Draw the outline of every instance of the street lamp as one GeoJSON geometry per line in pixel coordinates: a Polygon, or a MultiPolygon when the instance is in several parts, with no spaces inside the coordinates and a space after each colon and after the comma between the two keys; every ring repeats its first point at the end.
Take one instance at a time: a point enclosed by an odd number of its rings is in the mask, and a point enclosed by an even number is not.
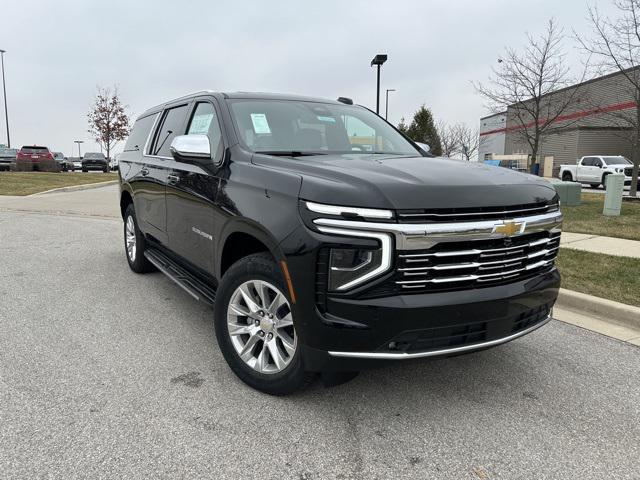
{"type": "Polygon", "coordinates": [[[5,77],[4,66],[4,56],[5,50],[0,49],[1,68],[2,72],[3,90],[4,105],[5,115],[6,128],[7,140],[7,146],[9,149],[11,145],[10,142],[9,126],[8,117],[7,102],[6,89],[5,77]]]}
{"type": "Polygon", "coordinates": [[[388,106],[389,96],[389,92],[394,92],[397,90],[393,89],[386,89],[386,96],[385,115],[385,119],[389,118],[388,117],[388,106]]]}
{"type": "Polygon", "coordinates": [[[81,153],[81,144],[84,143],[82,140],[75,140],[74,143],[78,144],[79,159],[80,158],[82,158],[81,153]]]}
{"type": "Polygon", "coordinates": [[[380,88],[380,69],[382,65],[387,61],[388,56],[385,54],[378,54],[372,59],[370,67],[371,66],[377,65],[377,80],[376,103],[376,113],[379,114],[379,110],[380,88]]]}

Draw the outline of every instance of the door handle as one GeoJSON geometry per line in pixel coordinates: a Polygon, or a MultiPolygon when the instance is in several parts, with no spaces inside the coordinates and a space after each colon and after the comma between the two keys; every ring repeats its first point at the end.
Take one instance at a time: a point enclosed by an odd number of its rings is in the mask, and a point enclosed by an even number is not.
{"type": "Polygon", "coordinates": [[[167,177],[168,183],[172,185],[173,185],[177,184],[180,180],[180,177],[176,175],[170,174],[168,174],[167,177]]]}
{"type": "Polygon", "coordinates": [[[149,173],[150,173],[148,168],[146,167],[142,167],[141,172],[142,175],[145,176],[149,175],[149,173]]]}

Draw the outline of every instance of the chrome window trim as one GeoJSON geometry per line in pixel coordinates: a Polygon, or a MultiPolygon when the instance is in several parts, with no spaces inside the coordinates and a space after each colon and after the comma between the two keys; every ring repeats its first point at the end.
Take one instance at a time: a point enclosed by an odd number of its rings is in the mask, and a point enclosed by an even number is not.
{"type": "Polygon", "coordinates": [[[538,323],[526,329],[511,335],[489,341],[456,347],[420,352],[409,353],[405,352],[355,352],[329,351],[328,354],[333,357],[345,357],[350,358],[373,359],[401,360],[436,356],[452,354],[475,350],[503,344],[527,334],[547,324],[552,318],[553,312],[551,311],[545,319],[538,323]]]}
{"type": "Polygon", "coordinates": [[[305,202],[308,209],[316,213],[332,215],[353,214],[361,217],[370,218],[389,219],[393,218],[393,211],[388,210],[341,206],[322,204],[311,202],[305,202]]]}
{"type": "Polygon", "coordinates": [[[379,267],[358,278],[339,287],[337,291],[344,291],[361,284],[390,270],[392,263],[392,244],[390,235],[385,233],[375,232],[369,232],[335,228],[329,227],[317,227],[321,232],[331,234],[362,238],[372,238],[380,241],[382,252],[381,259],[381,263],[379,267]]]}
{"type": "MultiPolygon", "coordinates": [[[[505,238],[509,235],[494,232],[495,227],[504,225],[505,220],[487,220],[471,222],[458,222],[415,224],[382,223],[326,218],[318,218],[313,221],[318,228],[323,227],[341,228],[351,230],[385,232],[394,234],[396,239],[396,249],[401,250],[407,250],[428,249],[439,243],[466,240],[472,240],[505,238]]],[[[513,218],[506,221],[525,224],[521,234],[525,234],[542,231],[560,232],[563,217],[560,211],[543,214],[513,218]]]]}

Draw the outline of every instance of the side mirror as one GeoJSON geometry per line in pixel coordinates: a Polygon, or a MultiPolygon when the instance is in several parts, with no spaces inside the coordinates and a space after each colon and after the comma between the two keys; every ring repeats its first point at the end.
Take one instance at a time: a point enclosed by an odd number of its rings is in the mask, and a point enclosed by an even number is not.
{"type": "Polygon", "coordinates": [[[430,151],[430,146],[424,143],[416,142],[415,142],[424,153],[429,153],[430,151]]]}
{"type": "Polygon", "coordinates": [[[181,135],[174,138],[171,144],[170,149],[172,155],[176,161],[187,161],[203,163],[211,160],[210,143],[207,135],[181,135]]]}

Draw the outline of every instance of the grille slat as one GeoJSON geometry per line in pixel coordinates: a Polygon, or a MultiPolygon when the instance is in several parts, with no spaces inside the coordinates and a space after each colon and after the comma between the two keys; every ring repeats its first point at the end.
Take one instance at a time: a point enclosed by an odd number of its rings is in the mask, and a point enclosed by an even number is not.
{"type": "Polygon", "coordinates": [[[558,204],[539,203],[535,204],[518,205],[502,207],[459,208],[441,209],[430,209],[402,210],[398,211],[398,219],[402,222],[439,222],[505,219],[513,218],[525,215],[536,215],[556,211],[560,208],[558,204]]]}
{"type": "Polygon", "coordinates": [[[467,242],[442,243],[427,251],[414,253],[398,252],[397,271],[394,282],[400,289],[424,290],[429,291],[445,288],[472,288],[479,285],[487,285],[525,277],[535,273],[545,271],[553,266],[559,248],[560,232],[540,232],[532,234],[522,235],[501,240],[482,240],[467,242]]]}

